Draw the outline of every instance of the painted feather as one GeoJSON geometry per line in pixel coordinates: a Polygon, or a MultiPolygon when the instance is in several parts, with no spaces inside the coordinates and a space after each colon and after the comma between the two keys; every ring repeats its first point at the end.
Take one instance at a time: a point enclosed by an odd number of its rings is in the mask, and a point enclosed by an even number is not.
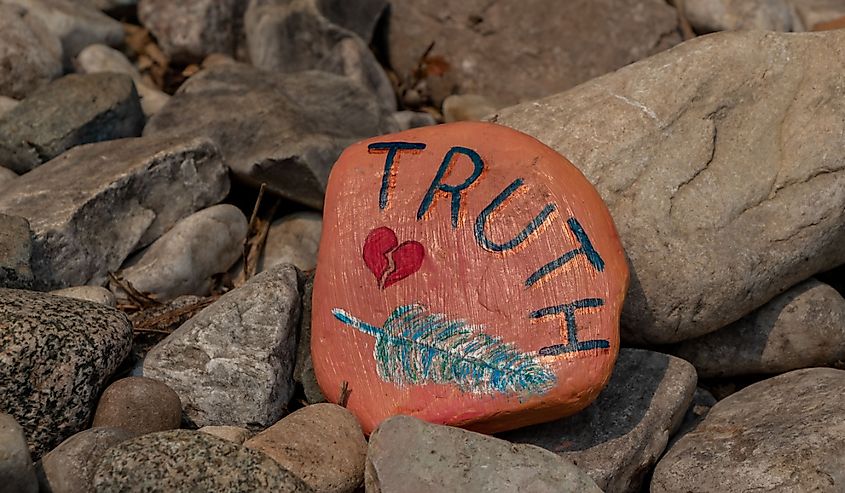
{"type": "Polygon", "coordinates": [[[499,393],[542,394],[551,389],[556,380],[554,373],[540,362],[535,354],[521,352],[513,345],[481,331],[482,327],[469,325],[463,320],[449,320],[444,314],[431,314],[420,304],[397,306],[381,328],[365,322],[340,309],[335,309],[331,312],[341,322],[377,338],[374,352],[379,376],[385,381],[417,384],[426,382],[454,384],[464,391],[484,394],[499,393]]]}

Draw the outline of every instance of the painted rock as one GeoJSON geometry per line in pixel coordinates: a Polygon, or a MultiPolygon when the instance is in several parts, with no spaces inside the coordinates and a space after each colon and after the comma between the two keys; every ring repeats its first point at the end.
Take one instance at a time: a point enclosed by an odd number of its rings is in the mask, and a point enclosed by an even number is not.
{"type": "Polygon", "coordinates": [[[610,377],[619,346],[618,323],[628,279],[626,259],[609,212],[594,188],[570,162],[532,137],[501,126],[484,123],[459,123],[415,129],[362,141],[346,149],[333,168],[327,188],[323,229],[313,294],[312,347],[313,364],[320,387],[332,403],[345,399],[367,434],[386,418],[400,413],[430,421],[492,433],[559,418],[577,412],[593,401],[610,377]]]}

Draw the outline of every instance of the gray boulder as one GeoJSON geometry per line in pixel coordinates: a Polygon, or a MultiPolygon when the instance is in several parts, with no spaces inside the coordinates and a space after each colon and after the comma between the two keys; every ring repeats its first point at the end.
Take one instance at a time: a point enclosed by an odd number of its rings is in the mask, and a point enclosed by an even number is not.
{"type": "Polygon", "coordinates": [[[144,130],[145,135],[205,135],[215,140],[236,177],[256,187],[265,181],[270,191],[313,208],[322,208],[323,198],[330,168],[346,146],[361,139],[391,131],[395,122],[381,111],[375,98],[346,78],[322,72],[310,71],[292,74],[277,74],[261,71],[243,64],[227,63],[213,66],[190,78],[163,109],[150,120],[144,130]]]}
{"type": "Polygon", "coordinates": [[[554,452],[571,461],[588,474],[606,493],[627,492],[638,492],[644,478],[664,451],[671,436],[679,427],[694,395],[697,379],[694,368],[688,363],[672,356],[645,350],[623,348],[620,352],[610,381],[594,403],[574,416],[501,434],[501,438],[514,442],[533,444],[554,452]]]}
{"type": "Polygon", "coordinates": [[[695,430],[682,437],[661,460],[655,469],[650,492],[657,493],[685,491],[731,493],[754,491],[839,492],[845,489],[845,417],[845,371],[826,368],[813,368],[795,371],[753,384],[717,403],[695,430]]]}
{"type": "Polygon", "coordinates": [[[140,136],[144,125],[144,118],[133,82],[128,76],[114,73],[102,73],[87,75],[72,74],[61,78],[38,90],[6,114],[0,117],[0,163],[18,173],[25,173],[77,145],[115,139],[140,136]]]}
{"type": "Polygon", "coordinates": [[[28,221],[22,217],[11,216],[0,213],[0,288],[31,289],[33,282],[33,275],[31,265],[32,243],[32,233],[28,221]]]}
{"type": "Polygon", "coordinates": [[[431,424],[409,416],[396,416],[383,421],[370,437],[365,476],[366,491],[390,493],[421,493],[450,491],[471,492],[602,492],[593,481],[570,461],[538,447],[530,445],[515,445],[493,437],[453,427],[431,424]]]}
{"type": "Polygon", "coordinates": [[[671,352],[694,365],[700,377],[707,378],[754,374],[774,374],[802,368],[831,365],[839,361],[845,361],[845,299],[832,287],[812,279],[794,287],[775,298],[754,312],[734,323],[715,332],[679,343],[671,352]]]}
{"type": "Polygon", "coordinates": [[[184,419],[198,427],[210,425],[234,425],[254,429],[268,427],[283,416],[293,391],[292,373],[294,364],[296,328],[300,317],[300,299],[297,287],[297,271],[289,265],[282,265],[253,277],[243,286],[229,292],[180,327],[150,351],[143,362],[143,375],[163,382],[176,391],[182,402],[184,419]]]}
{"type": "Polygon", "coordinates": [[[217,150],[208,140],[162,136],[111,141],[76,147],[17,179],[12,193],[0,194],[0,212],[27,217],[35,236],[32,266],[37,285],[49,288],[102,283],[108,271],[116,271],[131,253],[151,243],[182,218],[197,210],[220,201],[228,191],[228,173],[217,150]]]}
{"type": "Polygon", "coordinates": [[[13,415],[25,430],[30,450],[35,460],[71,435],[88,427],[97,399],[106,382],[129,353],[132,342],[132,325],[122,312],[95,303],[28,291],[0,289],[0,336],[0,395],[5,396],[0,403],[0,411],[13,415]]]}
{"type": "Polygon", "coordinates": [[[845,31],[808,34],[788,34],[742,31],[701,37],[573,89],[542,100],[501,110],[493,120],[532,135],[564,155],[594,184],[611,211],[631,265],[631,281],[622,318],[623,337],[630,341],[671,343],[710,333],[744,316],[793,285],[821,271],[845,263],[845,167],[842,143],[845,138],[845,72],[829,69],[840,62],[845,31]]]}
{"type": "Polygon", "coordinates": [[[58,38],[50,32],[43,22],[29,13],[26,9],[16,5],[2,3],[0,7],[0,95],[14,98],[21,99],[62,74],[62,47],[58,38]]]}

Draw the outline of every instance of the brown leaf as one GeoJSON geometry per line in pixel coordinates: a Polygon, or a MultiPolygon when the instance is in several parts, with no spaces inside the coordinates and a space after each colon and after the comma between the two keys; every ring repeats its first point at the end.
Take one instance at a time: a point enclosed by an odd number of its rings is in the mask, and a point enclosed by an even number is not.
{"type": "Polygon", "coordinates": [[[427,76],[442,76],[450,69],[450,65],[445,58],[439,55],[430,55],[425,58],[425,72],[427,76]]]}

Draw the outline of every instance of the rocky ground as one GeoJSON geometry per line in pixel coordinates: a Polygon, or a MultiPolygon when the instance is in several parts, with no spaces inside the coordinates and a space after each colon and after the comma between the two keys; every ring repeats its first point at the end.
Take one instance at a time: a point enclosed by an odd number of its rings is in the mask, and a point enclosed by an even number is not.
{"type": "Polygon", "coordinates": [[[844,0],[535,0],[531,1],[355,0],[0,0],[0,492],[265,491],[340,492],[507,491],[708,492],[845,490],[845,63],[844,0]],[[622,319],[623,346],[609,384],[589,408],[569,418],[489,436],[400,416],[384,422],[369,438],[343,406],[324,402],[310,363],[310,311],[324,191],[330,168],[344,147],[363,138],[444,122],[486,119],[532,135],[570,159],[596,187],[611,211],[631,266],[631,282],[622,319]]]}

